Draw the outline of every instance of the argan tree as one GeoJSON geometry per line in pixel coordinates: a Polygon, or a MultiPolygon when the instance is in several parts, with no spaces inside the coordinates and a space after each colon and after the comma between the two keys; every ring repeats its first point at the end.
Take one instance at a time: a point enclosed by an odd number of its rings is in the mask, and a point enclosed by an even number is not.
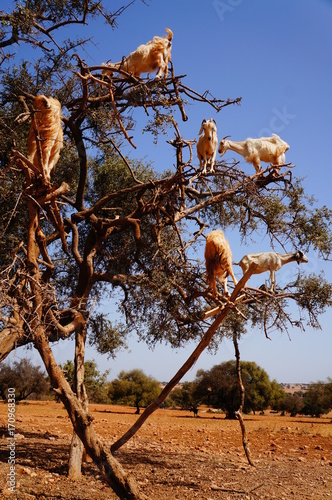
{"type": "Polygon", "coordinates": [[[310,384],[309,388],[303,395],[303,406],[299,412],[300,413],[318,417],[322,415],[327,414],[331,411],[332,407],[332,382],[330,378],[325,382],[319,381],[315,383],[310,384]]]}
{"type": "Polygon", "coordinates": [[[203,399],[201,395],[197,393],[197,382],[190,382],[186,381],[172,391],[169,398],[174,404],[182,409],[187,410],[196,411],[199,405],[204,403],[205,404],[210,405],[210,400],[209,396],[210,392],[209,389],[204,395],[203,399]]]}
{"type": "MultiPolygon", "coordinates": [[[[236,373],[236,362],[232,360],[213,366],[209,371],[201,370],[198,372],[195,380],[196,384],[196,393],[204,404],[210,404],[215,408],[223,409],[226,413],[226,418],[236,418],[235,412],[237,411],[240,405],[240,394],[238,388],[236,373]]],[[[258,411],[263,411],[268,408],[272,400],[273,391],[273,387],[266,371],[253,362],[243,361],[241,365],[242,378],[246,396],[243,412],[248,413],[258,411]]]]}
{"type": "Polygon", "coordinates": [[[140,412],[140,407],[145,407],[147,406],[158,397],[161,390],[159,382],[151,377],[146,375],[142,370],[134,369],[128,372],[124,371],[121,371],[118,377],[111,382],[108,387],[108,393],[111,400],[114,403],[124,404],[134,406],[138,415],[140,412]]]}
{"type": "Polygon", "coordinates": [[[229,298],[207,292],[204,266],[191,250],[203,247],[205,233],[212,227],[237,227],[243,238],[255,238],[256,230],[264,228],[273,246],[276,242],[285,249],[301,248],[304,252],[311,249],[327,260],[331,250],[331,211],[316,204],[304,191],[295,169],[286,164],[277,171],[268,166],[261,174],[248,175],[236,164],[218,162],[214,174],[201,175],[193,151],[194,137],[182,138],[181,122],[189,119],[186,103],[206,105],[206,114],[240,102],[238,97],[220,99],[188,87],[180,68],[170,69],[168,78],[159,80],[134,77],[120,70],[109,79],[101,80],[101,66],[89,66],[89,24],[100,18],[114,28],[121,11],[109,12],[102,1],[29,0],[14,3],[11,12],[0,12],[0,57],[1,71],[0,94],[0,157],[1,177],[0,192],[1,234],[0,246],[1,274],[0,302],[1,306],[0,360],[4,360],[14,348],[30,345],[39,352],[54,390],[66,408],[74,429],[69,466],[70,477],[79,477],[83,444],[105,478],[120,498],[142,498],[137,486],[95,433],[84,385],[84,353],[87,336],[99,351],[114,354],[125,341],[126,332],[135,331],[149,346],[163,340],[176,348],[196,340],[196,349],[154,402],[139,417],[136,428],[111,447],[113,453],[133,434],[156,407],[160,406],[174,386],[209,345],[217,346],[224,335],[231,335],[227,320],[230,314],[242,320],[241,335],[252,325],[265,331],[303,325],[306,321],[319,328],[319,316],[331,302],[331,286],[322,275],[299,276],[276,294],[244,287],[251,275],[242,278],[229,298]],[[64,146],[49,185],[44,182],[45,176],[28,160],[27,137],[35,114],[34,97],[39,94],[55,97],[62,103],[64,146]],[[170,146],[176,154],[176,169],[171,165],[162,173],[156,173],[149,165],[128,160],[124,152],[125,146],[136,148],[131,133],[137,107],[145,111],[147,120],[142,126],[154,139],[167,130],[170,146]],[[51,350],[52,342],[75,336],[75,383],[70,387],[51,350]],[[117,305],[123,321],[104,320],[97,307],[102,297],[117,305]],[[29,60],[18,64],[13,55],[24,46],[29,50],[29,60]],[[86,38],[76,39],[71,28],[79,25],[86,38]],[[293,300],[301,313],[296,318],[288,306],[293,300]]]}
{"type": "Polygon", "coordinates": [[[18,403],[28,398],[33,395],[33,399],[39,399],[42,397],[50,397],[50,386],[44,373],[40,366],[34,366],[29,359],[22,359],[19,361],[15,361],[11,364],[5,363],[0,364],[0,396],[5,402],[8,398],[8,388],[15,388],[15,401],[18,403]]]}
{"type": "MultiPolygon", "coordinates": [[[[84,363],[84,383],[88,398],[90,402],[97,403],[108,403],[109,401],[107,391],[107,377],[110,371],[107,371],[101,374],[97,368],[97,364],[95,360],[86,360],[84,363]]],[[[74,383],[75,377],[75,366],[72,360],[69,360],[60,368],[64,371],[66,379],[72,388],[74,383]]]]}

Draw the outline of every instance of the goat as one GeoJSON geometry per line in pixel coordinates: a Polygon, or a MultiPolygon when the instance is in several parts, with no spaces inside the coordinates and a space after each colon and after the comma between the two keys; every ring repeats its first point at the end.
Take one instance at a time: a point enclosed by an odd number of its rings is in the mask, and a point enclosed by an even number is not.
{"type": "Polygon", "coordinates": [[[212,118],[208,120],[204,119],[202,122],[201,127],[199,133],[200,136],[197,145],[197,155],[200,162],[200,168],[205,175],[208,162],[210,165],[210,172],[214,172],[215,160],[218,146],[217,129],[216,121],[212,118]]]}
{"type": "Polygon", "coordinates": [[[299,250],[294,253],[288,253],[282,254],[272,251],[245,255],[238,263],[233,262],[234,265],[239,265],[242,269],[244,275],[249,269],[254,267],[253,274],[259,274],[269,270],[271,282],[270,292],[275,292],[275,272],[279,270],[284,265],[290,262],[296,262],[299,264],[308,262],[308,259],[302,251],[299,250]]]}
{"type": "Polygon", "coordinates": [[[225,295],[229,295],[227,287],[227,278],[230,274],[235,286],[237,281],[234,275],[232,267],[232,253],[228,242],[225,238],[223,232],[220,230],[213,230],[208,234],[206,238],[205,257],[207,277],[208,285],[209,285],[208,289],[212,289],[214,295],[216,296],[217,292],[216,287],[216,278],[218,278],[223,285],[225,295]]]}
{"type": "Polygon", "coordinates": [[[28,139],[28,145],[29,159],[39,170],[42,173],[45,183],[50,184],[50,176],[60,156],[60,151],[63,146],[63,132],[61,124],[61,104],[57,99],[50,97],[48,98],[44,95],[37,95],[34,100],[34,113],[28,139]]]}
{"type": "Polygon", "coordinates": [[[104,68],[102,70],[102,80],[105,76],[112,75],[115,70],[121,69],[131,74],[135,77],[140,77],[141,73],[151,73],[157,70],[155,78],[159,79],[163,74],[166,79],[168,72],[168,64],[171,60],[171,53],[173,33],[170,29],[165,28],[167,35],[164,37],[155,36],[152,40],[145,44],[140,45],[136,50],[132,52],[120,62],[111,64],[103,64],[104,68]]]}
{"type": "Polygon", "coordinates": [[[261,161],[273,164],[274,165],[281,165],[285,163],[285,152],[289,149],[289,145],[276,134],[272,134],[272,137],[265,137],[253,139],[249,138],[244,141],[237,142],[224,139],[221,140],[219,145],[218,152],[223,156],[228,149],[232,150],[243,156],[246,161],[253,164],[257,173],[261,172],[261,161]]]}

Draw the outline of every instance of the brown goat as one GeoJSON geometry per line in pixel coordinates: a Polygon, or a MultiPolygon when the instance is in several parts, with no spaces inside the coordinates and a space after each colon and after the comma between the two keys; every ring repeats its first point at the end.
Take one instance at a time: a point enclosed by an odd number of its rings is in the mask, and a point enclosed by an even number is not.
{"type": "Polygon", "coordinates": [[[57,99],[50,97],[48,98],[44,95],[37,95],[34,101],[34,114],[32,118],[32,122],[28,139],[28,145],[29,159],[38,169],[42,174],[45,182],[50,184],[50,176],[60,156],[60,151],[63,146],[63,132],[61,124],[61,104],[57,99]]]}
{"type": "Polygon", "coordinates": [[[213,230],[206,237],[205,257],[207,278],[209,289],[212,289],[214,295],[217,295],[216,284],[216,277],[223,285],[225,295],[229,295],[227,287],[227,278],[230,274],[236,286],[237,281],[234,275],[232,267],[232,253],[228,242],[225,238],[223,232],[220,230],[213,230]]]}

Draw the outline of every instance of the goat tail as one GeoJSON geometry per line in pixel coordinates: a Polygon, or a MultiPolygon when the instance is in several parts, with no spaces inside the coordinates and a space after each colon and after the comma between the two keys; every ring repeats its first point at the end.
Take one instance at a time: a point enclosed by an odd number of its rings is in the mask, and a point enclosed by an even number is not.
{"type": "Polygon", "coordinates": [[[238,265],[240,264],[234,261],[231,263],[234,265],[238,265]]]}
{"type": "Polygon", "coordinates": [[[170,42],[173,38],[173,33],[171,29],[167,28],[165,28],[165,30],[168,34],[167,40],[168,39],[170,42]]]}

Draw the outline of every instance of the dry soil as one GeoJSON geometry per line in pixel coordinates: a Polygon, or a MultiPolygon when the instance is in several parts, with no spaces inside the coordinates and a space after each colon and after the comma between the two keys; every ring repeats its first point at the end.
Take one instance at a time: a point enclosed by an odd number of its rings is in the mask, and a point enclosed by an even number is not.
{"type": "MultiPolygon", "coordinates": [[[[242,446],[242,437],[239,422],[225,420],[224,415],[202,408],[196,419],[189,411],[159,410],[154,413],[136,435],[117,452],[116,456],[124,468],[133,476],[148,500],[225,499],[332,499],[332,427],[331,418],[282,417],[273,413],[262,416],[244,416],[255,466],[249,466],[242,446]]],[[[28,402],[16,406],[15,438],[15,454],[16,492],[14,496],[8,491],[9,455],[9,439],[7,433],[8,409],[6,404],[0,402],[0,498],[35,499],[100,500],[117,498],[103,480],[96,466],[90,462],[83,463],[81,480],[75,482],[67,478],[68,456],[72,430],[70,421],[62,404],[53,402],[28,402]]],[[[110,445],[126,431],[136,419],[135,409],[116,406],[90,405],[95,428],[106,444],[110,445]]]]}

